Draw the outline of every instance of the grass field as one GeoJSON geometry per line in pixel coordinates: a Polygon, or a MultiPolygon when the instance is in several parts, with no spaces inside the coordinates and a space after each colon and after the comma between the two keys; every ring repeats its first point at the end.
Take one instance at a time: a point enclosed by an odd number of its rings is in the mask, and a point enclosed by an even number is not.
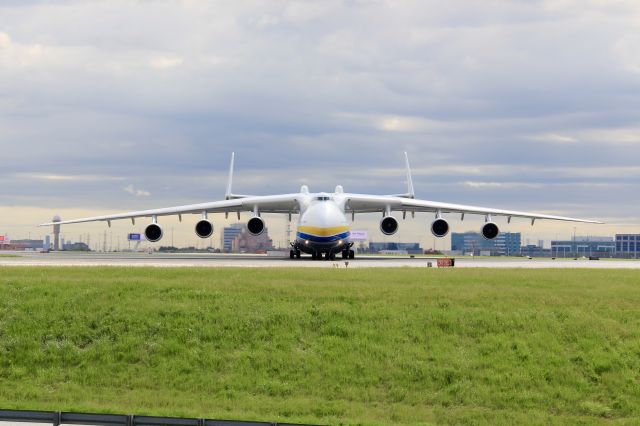
{"type": "Polygon", "coordinates": [[[640,417],[640,274],[636,271],[609,270],[265,269],[17,268],[0,268],[0,408],[9,408],[109,412],[339,424],[638,424],[640,417]]]}

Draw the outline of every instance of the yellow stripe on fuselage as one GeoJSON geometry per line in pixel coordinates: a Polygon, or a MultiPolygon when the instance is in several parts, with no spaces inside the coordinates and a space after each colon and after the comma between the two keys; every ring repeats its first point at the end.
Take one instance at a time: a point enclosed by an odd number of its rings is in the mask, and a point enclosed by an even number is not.
{"type": "Polygon", "coordinates": [[[349,231],[349,226],[322,227],[306,226],[299,226],[297,231],[303,233],[321,237],[326,237],[335,235],[343,233],[349,231]]]}

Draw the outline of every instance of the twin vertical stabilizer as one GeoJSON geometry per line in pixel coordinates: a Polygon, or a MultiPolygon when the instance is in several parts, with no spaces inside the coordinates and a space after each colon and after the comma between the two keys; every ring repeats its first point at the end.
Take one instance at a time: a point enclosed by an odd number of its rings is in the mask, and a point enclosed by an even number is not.
{"type": "Polygon", "coordinates": [[[232,151],[228,177],[228,182],[225,195],[225,199],[228,200],[232,199],[245,198],[249,196],[247,195],[233,194],[232,189],[233,176],[234,168],[234,164],[235,152],[232,151]]]}
{"type": "Polygon", "coordinates": [[[404,152],[405,159],[406,179],[407,188],[407,192],[403,194],[395,194],[394,196],[400,197],[407,198],[415,199],[415,194],[412,179],[411,171],[407,152],[404,152]]]}
{"type": "MultiPolygon", "coordinates": [[[[395,196],[414,199],[415,195],[412,179],[411,171],[407,152],[404,151],[405,161],[407,192],[403,194],[396,194],[395,196]]],[[[249,197],[246,195],[233,194],[232,190],[234,166],[235,152],[232,151],[228,176],[228,181],[225,196],[226,200],[249,197]]],[[[309,190],[306,185],[302,185],[301,192],[308,194],[309,190]]],[[[336,193],[343,193],[343,188],[339,184],[336,188],[336,193]]]]}

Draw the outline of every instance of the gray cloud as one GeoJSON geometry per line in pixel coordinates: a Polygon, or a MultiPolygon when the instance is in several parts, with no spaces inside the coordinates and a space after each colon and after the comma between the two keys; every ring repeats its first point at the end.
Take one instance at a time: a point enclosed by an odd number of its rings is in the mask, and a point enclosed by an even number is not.
{"type": "Polygon", "coordinates": [[[313,189],[330,190],[338,183],[355,192],[394,193],[402,189],[402,150],[409,150],[416,173],[415,182],[420,196],[446,201],[557,211],[563,214],[631,218],[640,207],[638,196],[640,145],[640,34],[637,29],[640,7],[635,1],[490,1],[474,4],[464,1],[255,1],[243,2],[140,1],[2,2],[0,6],[0,146],[3,162],[0,177],[2,205],[111,208],[118,207],[143,208],[220,198],[224,190],[227,163],[231,150],[238,154],[238,191],[251,193],[290,192],[307,182],[313,189]],[[122,191],[127,186],[151,196],[135,197],[122,191]]]}

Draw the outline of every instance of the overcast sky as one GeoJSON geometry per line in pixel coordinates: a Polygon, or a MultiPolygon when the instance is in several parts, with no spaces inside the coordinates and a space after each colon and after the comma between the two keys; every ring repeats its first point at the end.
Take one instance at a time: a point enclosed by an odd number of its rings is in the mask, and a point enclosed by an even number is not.
{"type": "MultiPolygon", "coordinates": [[[[330,191],[339,183],[349,192],[396,193],[404,190],[402,151],[409,151],[419,198],[599,219],[614,224],[603,227],[579,226],[577,233],[605,235],[621,232],[640,232],[640,211],[640,3],[634,0],[464,1],[389,0],[311,1],[0,1],[0,232],[16,237],[41,235],[46,231],[32,226],[58,213],[65,218],[214,200],[223,197],[230,152],[236,151],[236,192],[259,194],[297,191],[304,182],[314,191],[330,191]]],[[[542,223],[533,228],[520,222],[501,228],[525,233],[533,239],[573,235],[573,225],[542,223]]],[[[429,241],[426,216],[402,226],[399,238],[429,241]]],[[[196,243],[190,219],[181,224],[171,222],[177,243],[196,243]]],[[[101,233],[106,226],[100,224],[64,229],[73,236],[82,232],[101,233]]],[[[376,215],[357,224],[379,237],[376,215]]],[[[477,222],[452,220],[452,230],[477,229],[477,222]]],[[[269,225],[283,239],[283,220],[275,217],[269,225]]],[[[123,223],[114,229],[123,235],[132,228],[123,223]]]]}

